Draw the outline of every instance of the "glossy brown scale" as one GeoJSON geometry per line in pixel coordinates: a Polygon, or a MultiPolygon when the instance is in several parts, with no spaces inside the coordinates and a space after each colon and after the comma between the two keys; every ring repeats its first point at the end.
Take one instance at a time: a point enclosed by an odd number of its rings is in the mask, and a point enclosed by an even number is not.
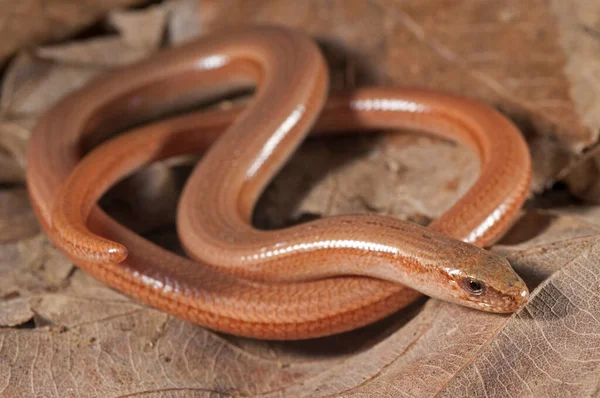
{"type": "Polygon", "coordinates": [[[36,213],[49,237],[81,268],[116,289],[180,317],[219,331],[260,338],[292,339],[322,336],[356,328],[381,318],[413,302],[421,293],[488,311],[512,312],[527,300],[527,288],[504,259],[450,237],[481,245],[494,241],[509,225],[523,202],[531,175],[528,150],[516,127],[490,107],[471,100],[430,91],[383,88],[365,88],[326,99],[327,75],[324,63],[313,41],[300,34],[277,28],[255,28],[202,39],[100,77],[68,97],[43,116],[34,131],[29,154],[28,185],[36,213]],[[387,217],[363,215],[327,218],[280,231],[258,231],[248,222],[259,194],[307,133],[317,118],[315,134],[339,134],[349,129],[367,132],[380,128],[408,128],[438,135],[469,146],[481,159],[481,176],[467,194],[427,229],[387,217]],[[97,199],[114,183],[152,161],[179,154],[202,151],[214,143],[186,184],[178,213],[178,229],[185,248],[195,261],[180,257],[153,244],[116,223],[96,206],[97,199]],[[199,112],[151,124],[106,142],[80,162],[80,146],[104,131],[109,124],[125,126],[161,112],[248,86],[258,81],[255,99],[244,109],[199,112]],[[471,290],[471,279],[483,285],[481,293],[471,290]]]}

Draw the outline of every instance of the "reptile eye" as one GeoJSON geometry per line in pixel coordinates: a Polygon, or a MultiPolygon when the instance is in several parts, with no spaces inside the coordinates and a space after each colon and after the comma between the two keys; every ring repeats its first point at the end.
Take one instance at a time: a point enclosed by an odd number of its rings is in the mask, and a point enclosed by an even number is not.
{"type": "Polygon", "coordinates": [[[478,295],[482,293],[484,289],[484,284],[480,281],[473,278],[467,278],[463,280],[463,285],[465,289],[466,290],[472,294],[478,295]]]}

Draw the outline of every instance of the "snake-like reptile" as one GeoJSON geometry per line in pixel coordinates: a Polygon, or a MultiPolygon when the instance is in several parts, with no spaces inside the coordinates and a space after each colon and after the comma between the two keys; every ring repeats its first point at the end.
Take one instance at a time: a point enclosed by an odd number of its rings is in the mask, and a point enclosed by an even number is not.
{"type": "Polygon", "coordinates": [[[329,96],[327,68],[316,44],[304,34],[277,27],[254,27],[203,38],[101,76],[59,102],[40,119],[33,132],[28,155],[27,182],[34,209],[47,236],[80,267],[108,285],[157,308],[215,330],[250,337],[274,339],[298,339],[328,335],[363,326],[403,308],[422,294],[486,311],[514,312],[529,299],[527,287],[505,259],[480,248],[499,238],[512,223],[527,194],[531,171],[528,147],[517,128],[493,108],[473,100],[434,91],[375,87],[329,96]],[[480,158],[480,176],[468,193],[426,229],[410,222],[374,215],[352,215],[326,218],[275,231],[260,231],[251,225],[251,214],[259,195],[309,132],[332,135],[351,130],[365,133],[382,128],[407,128],[447,138],[469,147],[480,158]],[[150,162],[175,155],[207,150],[184,188],[178,209],[177,226],[182,245],[192,259],[184,258],[159,247],[117,223],[95,204],[113,184],[150,162]],[[250,87],[257,88],[247,107],[197,112],[149,124],[107,141],[84,157],[84,144],[92,137],[175,109],[250,87]]]}

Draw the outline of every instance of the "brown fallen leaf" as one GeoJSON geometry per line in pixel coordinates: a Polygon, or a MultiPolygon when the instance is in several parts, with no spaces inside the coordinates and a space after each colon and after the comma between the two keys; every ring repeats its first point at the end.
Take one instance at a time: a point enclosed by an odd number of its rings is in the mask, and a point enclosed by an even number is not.
{"type": "Polygon", "coordinates": [[[81,86],[92,77],[104,70],[96,67],[92,68],[83,66],[59,64],[37,58],[28,53],[22,53],[10,64],[4,78],[5,85],[3,87],[0,108],[4,117],[10,120],[15,118],[24,117],[34,118],[65,95],[81,86]]]}
{"type": "Polygon", "coordinates": [[[24,0],[16,2],[6,1],[0,4],[0,54],[0,65],[4,62],[6,58],[21,48],[45,41],[62,39],[93,23],[113,8],[122,7],[144,2],[143,0],[87,0],[83,1],[43,0],[24,0]]]}
{"type": "Polygon", "coordinates": [[[118,31],[119,35],[89,39],[67,44],[40,48],[35,52],[35,56],[29,53],[22,53],[11,63],[5,77],[0,105],[3,115],[18,115],[37,116],[63,96],[84,84],[87,80],[110,67],[130,63],[150,54],[158,49],[164,29],[166,11],[158,6],[141,11],[115,12],[109,15],[111,23],[118,31]]]}
{"type": "MultiPolygon", "coordinates": [[[[580,208],[569,196],[564,200],[575,208],[553,210],[552,198],[533,197],[527,211],[494,250],[507,257],[533,290],[527,307],[512,316],[488,314],[428,299],[366,328],[327,338],[293,342],[259,341],[214,333],[140,304],[104,286],[76,268],[51,246],[42,234],[0,245],[0,341],[0,396],[384,396],[596,396],[600,373],[598,284],[600,212],[597,207],[580,208]]],[[[2,88],[1,115],[3,123],[34,119],[49,105],[96,74],[156,50],[165,31],[170,44],[212,31],[253,22],[280,23],[309,31],[319,39],[333,68],[333,87],[353,87],[383,80],[391,84],[434,87],[484,99],[510,115],[525,131],[534,155],[536,190],[548,185],[582,158],[579,153],[598,139],[590,118],[581,120],[578,112],[595,101],[582,102],[593,85],[580,83],[570,99],[571,81],[587,76],[573,64],[594,65],[594,52],[571,54],[560,40],[576,31],[573,20],[591,24],[583,1],[571,3],[578,7],[575,19],[565,19],[573,9],[564,3],[545,1],[466,3],[379,0],[318,2],[176,0],[110,17],[118,36],[101,36],[21,53],[8,68],[2,88]],[[567,64],[568,78],[561,71],[567,64]]],[[[450,143],[427,137],[391,132],[377,136],[308,141],[269,187],[255,214],[255,223],[271,229],[310,218],[350,212],[375,212],[428,223],[462,194],[476,177],[478,161],[466,150],[450,143]]],[[[120,221],[140,228],[151,239],[177,251],[177,240],[171,225],[179,189],[189,167],[167,162],[151,166],[116,188],[105,201],[120,221]]],[[[19,159],[19,154],[0,141],[1,153],[19,159]]],[[[0,221],[10,220],[14,212],[0,213],[0,221]]]]}
{"type": "Polygon", "coordinates": [[[114,67],[134,62],[148,56],[160,47],[166,19],[166,8],[156,6],[140,11],[123,11],[117,10],[108,14],[108,24],[116,30],[119,35],[86,40],[36,49],[36,54],[42,59],[56,61],[62,64],[83,66],[88,64],[91,68],[106,67],[114,67]]]}
{"type": "Polygon", "coordinates": [[[595,143],[600,133],[600,60],[597,56],[600,45],[600,4],[596,2],[577,1],[569,3],[553,0],[552,5],[558,25],[561,29],[560,44],[567,56],[567,61],[565,72],[569,78],[573,100],[576,104],[581,121],[589,130],[595,143]],[[582,58],[586,62],[581,62],[582,58]]]}
{"type": "Polygon", "coordinates": [[[34,314],[31,310],[29,305],[28,298],[20,297],[13,298],[5,297],[0,303],[0,327],[12,327],[24,324],[31,320],[34,316],[34,314]]]}
{"type": "Polygon", "coordinates": [[[513,266],[525,275],[543,272],[549,276],[534,289],[528,306],[512,316],[489,314],[431,300],[402,326],[408,313],[399,314],[374,326],[333,338],[291,343],[257,341],[221,336],[133,302],[109,290],[78,271],[63,292],[39,293],[31,301],[31,309],[49,326],[35,329],[7,330],[1,332],[0,376],[20,368],[19,377],[3,378],[4,393],[10,396],[35,393],[52,396],[57,385],[79,394],[94,389],[94,396],[134,394],[144,392],[159,394],[175,389],[186,392],[211,391],[221,394],[300,396],[399,394],[422,396],[441,395],[501,395],[538,396],[543,393],[553,396],[587,396],[596,389],[600,360],[600,352],[597,348],[600,311],[597,286],[594,281],[600,266],[599,228],[567,216],[553,215],[545,233],[533,240],[504,248],[513,266]],[[72,367],[64,368],[62,358],[68,357],[72,367]],[[339,339],[346,345],[332,344],[339,339]],[[41,365],[46,371],[35,370],[41,365]]]}
{"type": "Polygon", "coordinates": [[[297,220],[302,220],[309,216],[327,216],[365,212],[387,214],[403,219],[424,217],[430,219],[437,217],[469,188],[476,178],[478,163],[474,155],[465,148],[440,140],[419,135],[390,134],[380,137],[362,137],[312,141],[301,148],[272,183],[269,190],[261,197],[255,216],[255,222],[263,227],[279,228],[297,220]],[[428,176],[428,184],[422,184],[423,176],[428,176]],[[452,169],[443,166],[452,163],[452,169]],[[435,152],[435,160],[430,156],[435,152]]]}
{"type": "Polygon", "coordinates": [[[203,32],[204,28],[200,16],[212,11],[211,10],[211,3],[207,5],[205,1],[189,0],[174,0],[166,3],[169,8],[168,39],[171,44],[181,43],[199,36],[203,32]]]}
{"type": "MultiPolygon", "coordinates": [[[[557,19],[563,30],[561,37],[561,42],[565,52],[569,55],[566,71],[572,84],[571,90],[583,123],[588,127],[596,143],[600,132],[600,59],[596,56],[600,51],[600,5],[596,2],[575,2],[571,4],[554,0],[553,5],[556,10],[557,19]]],[[[571,192],[580,198],[593,203],[598,203],[600,195],[600,151],[596,144],[577,162],[566,171],[564,178],[571,192]]]]}
{"type": "MultiPolygon", "coordinates": [[[[211,12],[197,14],[206,31],[253,23],[276,23],[306,31],[317,37],[343,43],[374,63],[391,85],[428,87],[478,98],[496,106],[517,122],[527,137],[532,152],[534,172],[533,190],[538,192],[551,185],[567,167],[576,162],[582,150],[596,142],[598,134],[582,125],[576,106],[571,99],[570,82],[563,72],[567,59],[559,42],[559,33],[552,7],[549,1],[530,0],[517,2],[505,1],[490,3],[470,2],[466,5],[460,2],[376,0],[372,1],[333,1],[323,8],[318,1],[290,2],[269,0],[250,2],[230,0],[202,2],[211,12]]],[[[573,60],[580,65],[595,56],[588,53],[586,57],[573,60]]],[[[581,13],[585,13],[587,1],[580,1],[581,13]]],[[[581,89],[578,95],[586,95],[591,90],[588,86],[586,91],[581,89]]],[[[573,6],[571,2],[556,8],[573,6]]]]}
{"type": "Polygon", "coordinates": [[[160,47],[166,23],[167,8],[157,6],[139,11],[116,11],[109,14],[109,26],[117,30],[117,35],[95,38],[48,47],[42,47],[33,52],[29,51],[20,53],[9,66],[3,81],[0,102],[0,183],[9,183],[24,182],[25,148],[30,131],[39,115],[62,97],[82,85],[96,75],[113,67],[133,62],[149,55],[160,47]]]}
{"type": "Polygon", "coordinates": [[[114,186],[107,194],[101,203],[114,217],[119,219],[121,223],[139,233],[150,233],[167,225],[175,219],[177,203],[182,189],[193,164],[197,163],[197,158],[180,158],[156,163],[142,170],[114,186]]]}
{"type": "Polygon", "coordinates": [[[16,120],[6,120],[0,123],[0,183],[9,184],[21,183],[25,181],[26,152],[27,142],[29,138],[31,129],[34,123],[32,119],[18,119],[16,120]]]}
{"type": "Polygon", "coordinates": [[[12,183],[23,182],[25,179],[25,172],[24,168],[17,163],[14,158],[9,155],[0,152],[0,180],[4,183],[12,183]]]}
{"type": "Polygon", "coordinates": [[[19,188],[14,189],[0,190],[0,242],[17,240],[31,237],[39,232],[39,226],[34,214],[29,204],[27,193],[25,189],[19,188]]]}

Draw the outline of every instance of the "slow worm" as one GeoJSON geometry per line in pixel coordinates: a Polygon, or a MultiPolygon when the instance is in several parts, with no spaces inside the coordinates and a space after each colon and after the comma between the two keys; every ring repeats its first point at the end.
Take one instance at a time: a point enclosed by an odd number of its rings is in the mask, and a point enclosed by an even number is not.
{"type": "Polygon", "coordinates": [[[472,100],[430,91],[369,88],[329,98],[314,130],[322,134],[337,134],[349,129],[366,132],[378,128],[410,128],[454,140],[471,148],[481,158],[480,178],[458,202],[427,228],[383,216],[361,215],[328,218],[277,231],[258,231],[249,222],[257,197],[314,124],[325,101],[327,86],[326,68],[317,47],[304,35],[277,28],[263,27],[206,38],[161,53],[145,61],[106,74],[61,101],[41,118],[33,132],[28,157],[27,182],[34,209],[48,237],[80,267],[114,288],[172,314],[219,331],[258,338],[293,339],[323,336],[359,327],[390,314],[412,302],[421,293],[463,305],[494,312],[513,312],[526,302],[529,290],[505,260],[473,245],[490,244],[510,226],[527,193],[531,170],[528,148],[515,126],[492,108],[472,100]],[[185,249],[196,261],[182,258],[151,243],[115,222],[96,206],[96,202],[112,184],[149,162],[178,154],[203,151],[214,142],[187,182],[178,209],[178,231],[185,249]],[[144,126],[103,144],[82,160],[85,142],[165,112],[256,85],[256,93],[246,109],[218,110],[195,113],[144,126]]]}

